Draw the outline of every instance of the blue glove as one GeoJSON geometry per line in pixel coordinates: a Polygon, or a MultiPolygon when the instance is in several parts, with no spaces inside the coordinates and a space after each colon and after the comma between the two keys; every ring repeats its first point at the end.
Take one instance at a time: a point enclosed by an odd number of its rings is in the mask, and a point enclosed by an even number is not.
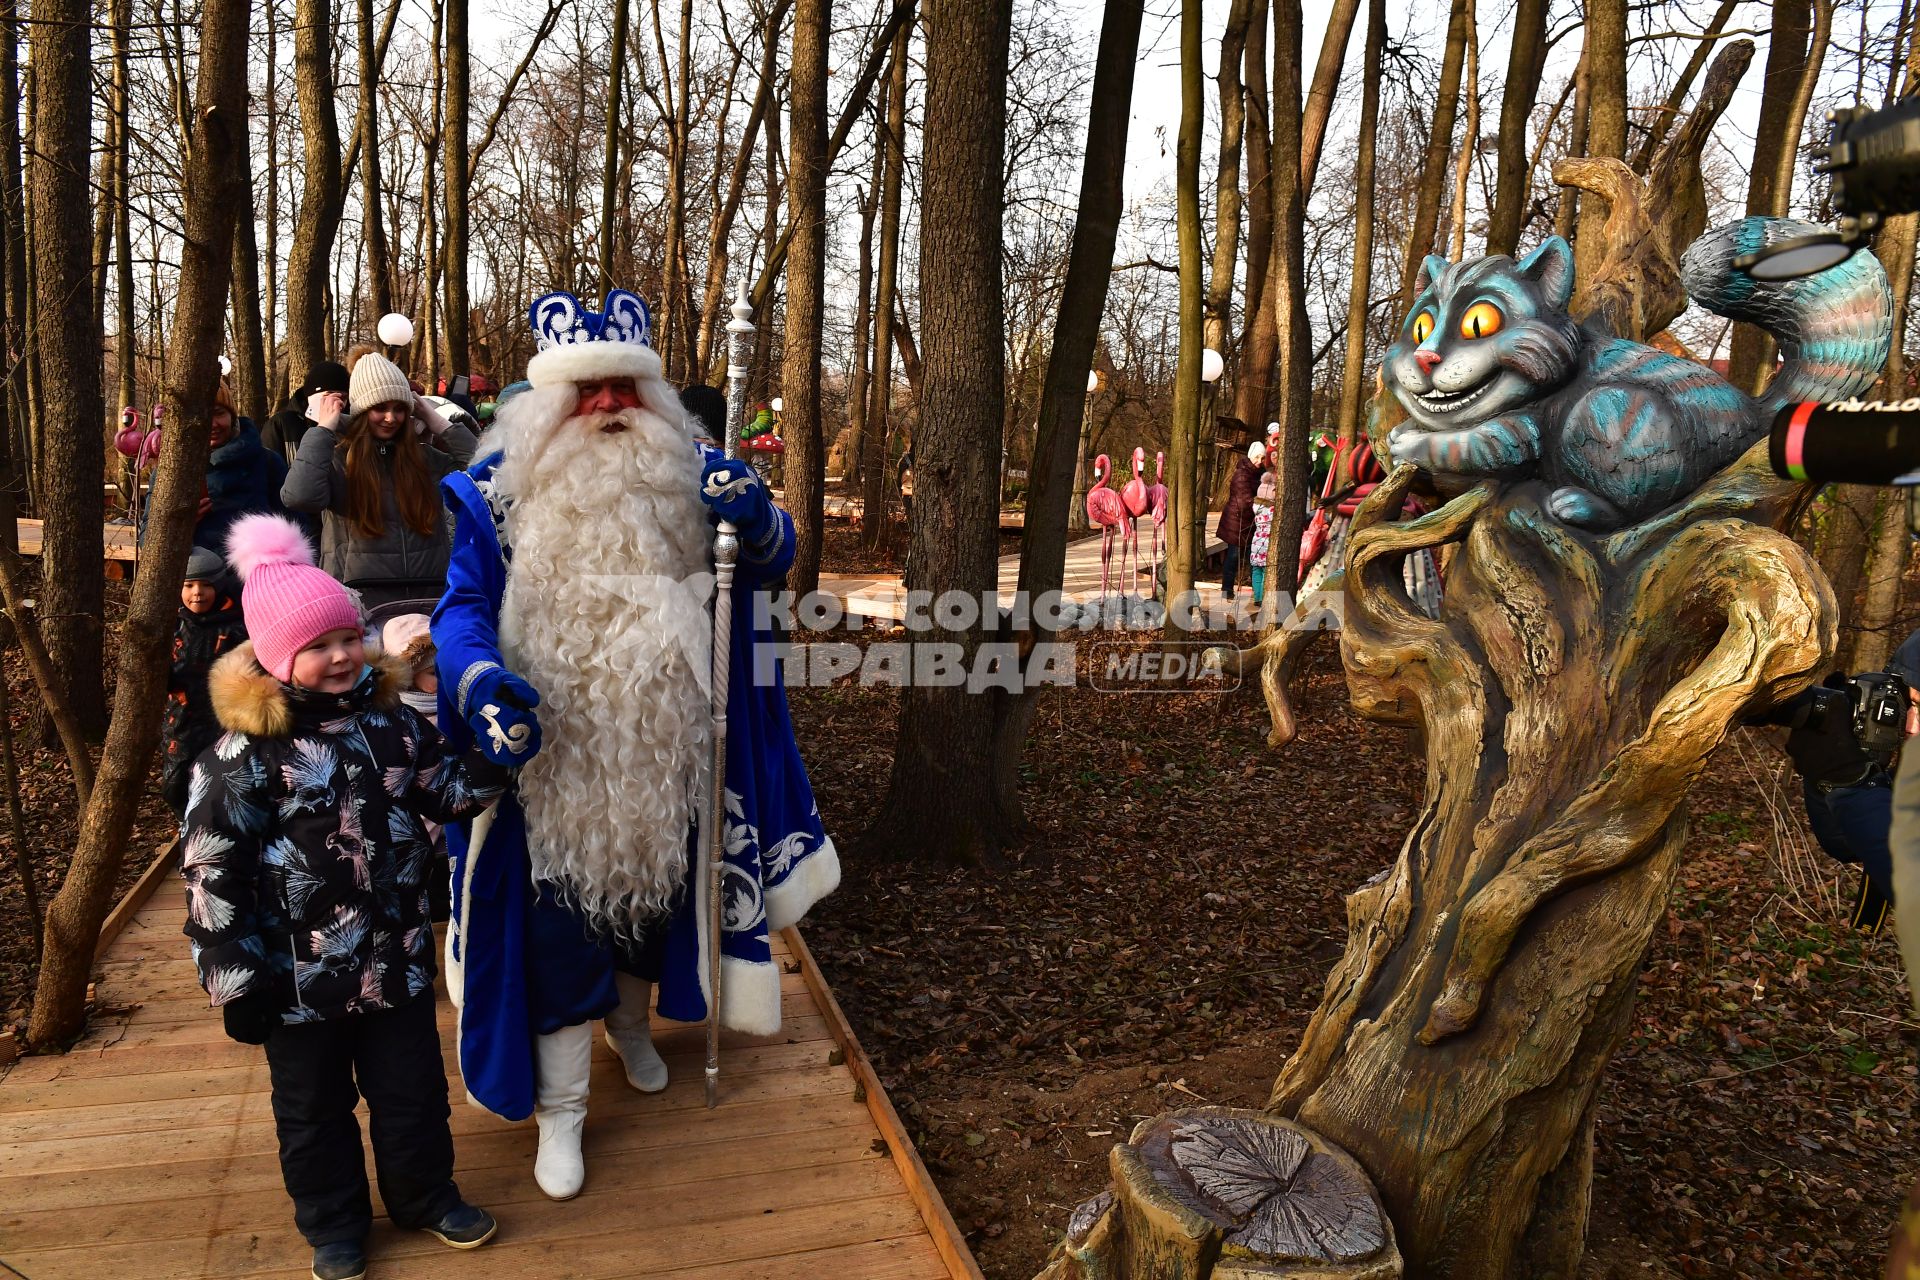
{"type": "Polygon", "coordinates": [[[488,665],[468,679],[460,699],[468,725],[474,736],[476,746],[489,761],[501,766],[522,766],[532,759],[541,746],[541,730],[533,709],[541,702],[537,691],[522,678],[497,665],[488,665]]]}
{"type": "Polygon", "coordinates": [[[744,543],[751,548],[768,541],[779,520],[771,499],[752,466],[742,460],[717,457],[704,462],[700,496],[717,518],[732,524],[744,543]]]}

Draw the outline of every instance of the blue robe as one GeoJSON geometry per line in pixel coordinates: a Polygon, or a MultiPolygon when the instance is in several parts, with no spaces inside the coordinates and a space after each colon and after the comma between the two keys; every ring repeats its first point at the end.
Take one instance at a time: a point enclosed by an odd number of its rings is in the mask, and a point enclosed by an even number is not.
{"type": "MultiPolygon", "coordinates": [[[[448,986],[459,1009],[459,1063],[471,1099],[508,1120],[525,1119],[534,1109],[536,1036],[602,1016],[617,1005],[612,950],[571,910],[540,890],[532,875],[523,810],[511,790],[494,809],[474,821],[447,828],[455,907],[447,945],[448,986]]],[[[772,1034],[780,1026],[780,974],[769,949],[769,933],[797,922],[839,879],[838,855],[823,828],[793,736],[778,664],[766,661],[774,638],[756,616],[755,597],[786,572],[795,550],[792,520],[780,511],[778,538],[757,560],[744,545],[735,576],[728,715],[721,1019],[724,1026],[749,1034],[772,1034]]],[[[455,701],[463,674],[476,662],[502,663],[497,630],[511,556],[485,492],[501,455],[494,453],[445,478],[440,488],[455,524],[446,593],[431,618],[439,669],[440,725],[455,752],[465,751],[473,736],[455,701]]],[[[707,1016],[706,878],[692,857],[689,881],[667,925],[665,970],[658,986],[658,1011],[673,1020],[700,1021],[707,1016]]]]}

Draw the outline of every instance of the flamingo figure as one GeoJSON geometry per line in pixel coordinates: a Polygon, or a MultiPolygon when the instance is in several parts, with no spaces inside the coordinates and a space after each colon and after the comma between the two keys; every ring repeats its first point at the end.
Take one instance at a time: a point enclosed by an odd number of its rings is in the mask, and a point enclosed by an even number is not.
{"type": "Polygon", "coordinates": [[[1104,605],[1108,592],[1110,562],[1115,536],[1124,520],[1121,495],[1106,487],[1111,471],[1111,463],[1108,455],[1102,454],[1095,459],[1095,479],[1086,496],[1087,512],[1090,522],[1102,527],[1102,581],[1100,598],[1104,605]]]}
{"type": "Polygon", "coordinates": [[[1126,513],[1122,531],[1123,559],[1132,565],[1125,572],[1124,581],[1127,585],[1127,593],[1130,597],[1137,581],[1138,555],[1137,520],[1149,512],[1149,493],[1144,480],[1145,454],[1143,447],[1135,447],[1131,459],[1132,477],[1121,490],[1121,501],[1126,513]]]}
{"type": "Polygon", "coordinates": [[[1148,501],[1153,523],[1152,538],[1152,571],[1155,576],[1154,587],[1156,594],[1158,587],[1158,566],[1160,557],[1161,533],[1167,518],[1169,493],[1164,481],[1165,452],[1157,451],[1155,457],[1155,482],[1148,490],[1148,501]]]}

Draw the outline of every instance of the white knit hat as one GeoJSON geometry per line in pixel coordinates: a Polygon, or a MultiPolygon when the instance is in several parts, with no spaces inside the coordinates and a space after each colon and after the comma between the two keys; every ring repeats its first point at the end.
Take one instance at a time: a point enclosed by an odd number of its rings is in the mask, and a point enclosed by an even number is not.
{"type": "Polygon", "coordinates": [[[381,404],[396,401],[411,407],[414,394],[406,376],[394,363],[378,353],[368,352],[354,364],[349,383],[349,413],[358,414],[381,404]]]}

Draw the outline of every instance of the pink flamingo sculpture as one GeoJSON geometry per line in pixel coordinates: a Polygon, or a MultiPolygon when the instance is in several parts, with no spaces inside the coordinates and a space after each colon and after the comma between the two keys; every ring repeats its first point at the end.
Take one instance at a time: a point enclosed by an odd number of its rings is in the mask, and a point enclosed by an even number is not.
{"type": "Polygon", "coordinates": [[[1149,512],[1149,492],[1144,480],[1145,456],[1143,447],[1136,447],[1131,455],[1132,477],[1121,491],[1121,500],[1126,513],[1122,535],[1123,559],[1131,558],[1131,569],[1126,571],[1123,579],[1127,586],[1127,594],[1131,595],[1137,582],[1138,556],[1137,520],[1149,512]]]}
{"type": "Polygon", "coordinates": [[[1109,568],[1115,536],[1125,518],[1120,494],[1106,487],[1111,471],[1111,463],[1108,455],[1102,454],[1095,459],[1095,480],[1085,496],[1089,521],[1102,527],[1102,582],[1100,599],[1104,602],[1108,594],[1109,568]]]}
{"type": "Polygon", "coordinates": [[[1165,453],[1157,451],[1155,457],[1155,482],[1148,490],[1148,500],[1153,523],[1151,568],[1154,575],[1154,590],[1157,595],[1158,588],[1158,566],[1160,557],[1161,531],[1167,519],[1169,493],[1164,481],[1165,453]]]}

